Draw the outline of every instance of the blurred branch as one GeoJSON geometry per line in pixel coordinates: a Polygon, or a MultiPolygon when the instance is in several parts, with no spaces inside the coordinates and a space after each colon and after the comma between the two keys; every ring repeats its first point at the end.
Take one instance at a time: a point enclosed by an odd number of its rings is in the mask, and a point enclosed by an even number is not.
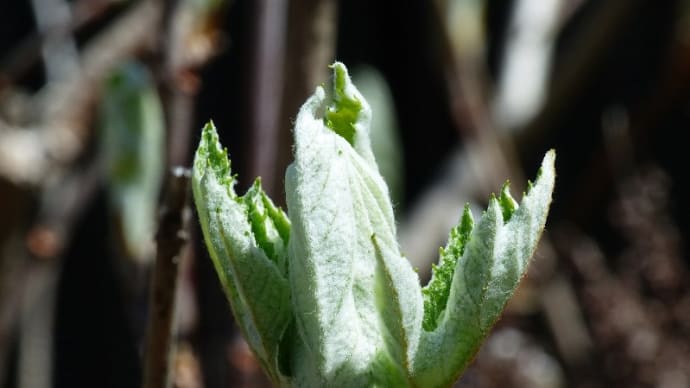
{"type": "Polygon", "coordinates": [[[250,164],[250,176],[261,176],[265,192],[274,197],[278,197],[280,184],[282,180],[282,171],[278,173],[278,167],[276,163],[280,128],[279,120],[282,100],[283,68],[285,57],[285,30],[287,22],[288,0],[261,0],[255,2],[256,21],[255,32],[256,40],[253,46],[252,70],[252,79],[249,89],[250,97],[249,132],[251,137],[250,154],[252,159],[250,164]]]}
{"type": "MultiPolygon", "coordinates": [[[[157,77],[158,89],[162,100],[165,119],[167,146],[167,166],[186,165],[186,147],[178,145],[178,137],[183,144],[188,142],[191,124],[193,107],[192,99],[185,93],[181,89],[177,83],[175,72],[181,69],[172,67],[172,60],[175,49],[182,50],[181,44],[173,35],[176,24],[176,8],[183,7],[178,0],[148,0],[162,8],[156,24],[156,40],[152,51],[153,55],[153,72],[157,77]]],[[[189,30],[183,31],[188,34],[189,30]]]]}
{"type": "Polygon", "coordinates": [[[194,113],[194,103],[201,81],[197,72],[218,52],[220,40],[219,22],[227,4],[226,0],[200,5],[192,1],[151,0],[162,7],[161,18],[158,24],[158,39],[154,54],[153,69],[158,78],[158,88],[162,99],[165,112],[168,144],[168,166],[185,165],[190,164],[190,143],[194,113]]]}
{"type": "Polygon", "coordinates": [[[174,327],[176,306],[175,301],[179,272],[180,253],[187,241],[186,225],[190,216],[188,202],[190,171],[178,166],[170,172],[165,197],[161,205],[158,231],[156,235],[157,252],[150,295],[149,313],[144,371],[143,388],[166,388],[171,386],[172,360],[174,353],[174,327]]]}
{"type": "MultiPolygon", "coordinates": [[[[513,189],[520,190],[525,182],[510,139],[499,134],[489,113],[485,90],[485,76],[482,63],[483,55],[479,47],[484,47],[483,36],[477,32],[471,35],[480,41],[461,45],[454,41],[453,31],[446,18],[446,13],[439,2],[434,2],[433,7],[436,28],[434,32],[440,42],[440,48],[448,86],[448,98],[453,121],[463,141],[463,148],[456,151],[449,160],[436,184],[425,192],[415,206],[409,211],[408,216],[400,228],[401,244],[409,257],[413,258],[413,265],[418,267],[423,278],[428,276],[431,262],[437,259],[438,247],[446,240],[449,229],[457,223],[463,204],[477,198],[485,198],[488,193],[498,190],[503,181],[508,178],[513,182],[513,189]],[[446,209],[459,209],[456,215],[446,209]]],[[[481,8],[478,4],[471,9],[479,17],[481,8]]]]}
{"type": "Polygon", "coordinates": [[[295,110],[290,110],[289,115],[296,115],[297,109],[317,85],[321,84],[327,77],[327,67],[333,60],[335,54],[337,5],[334,0],[300,0],[290,2],[289,8],[286,52],[290,54],[286,59],[285,65],[286,71],[285,84],[286,106],[294,106],[295,110]]]}
{"type": "Polygon", "coordinates": [[[24,278],[25,283],[19,317],[19,345],[17,367],[17,388],[50,388],[52,384],[54,360],[54,334],[55,314],[59,273],[59,266],[54,263],[33,263],[39,265],[33,265],[24,278]]]}
{"type": "MultiPolygon", "coordinates": [[[[441,43],[441,55],[444,63],[448,85],[448,91],[451,114],[457,129],[463,137],[464,149],[470,154],[467,160],[474,172],[477,190],[473,195],[483,197],[500,186],[505,178],[510,176],[515,188],[520,190],[525,181],[521,171],[514,166],[519,166],[513,146],[509,139],[499,134],[492,116],[491,117],[487,98],[486,85],[487,81],[483,63],[483,52],[479,48],[485,45],[484,36],[476,33],[474,38],[480,41],[462,46],[453,42],[460,39],[452,35],[454,31],[444,17],[445,13],[436,1],[433,14],[437,21],[438,29],[436,33],[441,43]]],[[[476,5],[474,10],[476,18],[481,18],[482,6],[476,5]]]]}
{"type": "MultiPolygon", "coordinates": [[[[337,29],[337,2],[333,0],[298,0],[289,2],[288,9],[287,38],[286,53],[284,68],[284,82],[282,92],[283,98],[279,122],[281,126],[278,135],[277,164],[273,169],[283,172],[291,159],[291,145],[292,124],[302,103],[311,95],[316,87],[328,78],[328,65],[334,61],[337,29]]],[[[282,175],[278,175],[278,184],[278,188],[282,183],[282,175]]],[[[282,196],[274,196],[274,198],[282,198],[282,196]]]]}
{"type": "Polygon", "coordinates": [[[2,258],[0,261],[0,382],[6,381],[9,370],[9,359],[15,336],[18,324],[18,318],[21,307],[27,269],[27,261],[24,255],[19,255],[15,252],[22,252],[24,248],[20,236],[14,235],[6,239],[3,245],[2,258]]]}
{"type": "MultiPolygon", "coordinates": [[[[22,337],[20,343],[20,362],[41,362],[36,368],[50,373],[52,362],[52,351],[44,345],[52,345],[52,340],[37,340],[33,334],[52,333],[54,300],[48,296],[55,295],[55,280],[61,264],[59,258],[67,242],[71,240],[70,231],[78,217],[76,209],[84,209],[98,180],[100,170],[97,166],[85,173],[64,176],[82,154],[91,134],[94,107],[99,97],[102,79],[123,60],[143,52],[150,52],[156,47],[159,23],[174,32],[185,19],[185,12],[171,27],[160,19],[164,10],[170,14],[172,9],[154,1],[142,1],[132,6],[89,41],[82,51],[80,72],[59,83],[48,84],[29,102],[36,113],[26,129],[0,121],[0,174],[12,183],[40,187],[43,191],[42,208],[46,212],[27,236],[27,247],[33,257],[46,257],[52,260],[28,261],[21,258],[4,263],[2,277],[13,275],[16,281],[1,283],[20,285],[0,296],[4,300],[21,300],[23,294],[27,295],[22,304],[22,337]]],[[[195,78],[183,77],[193,67],[202,62],[181,61],[179,67],[169,66],[177,72],[165,71],[164,83],[173,86],[172,90],[184,92],[182,108],[178,100],[165,106],[177,116],[168,115],[171,124],[170,138],[177,141],[179,152],[170,151],[171,160],[184,160],[187,154],[193,103],[191,90],[195,90],[195,78]],[[180,121],[180,111],[187,119],[180,121]]],[[[0,356],[6,355],[12,333],[18,321],[19,308],[16,303],[4,303],[0,304],[0,356]]],[[[174,44],[211,47],[199,39],[190,41],[187,35],[177,40],[171,31],[171,39],[165,38],[165,66],[173,62],[180,46],[174,44]]],[[[205,31],[206,25],[198,25],[198,19],[192,21],[193,32],[205,31]]],[[[28,375],[18,378],[29,385],[39,381],[28,375]]],[[[27,364],[20,368],[20,373],[31,372],[27,364]]],[[[199,60],[199,50],[195,50],[193,58],[199,60]]]]}
{"type": "Polygon", "coordinates": [[[71,25],[72,14],[70,6],[65,0],[31,0],[35,17],[39,31],[43,37],[41,52],[42,52],[44,66],[46,71],[46,77],[49,83],[59,81],[75,73],[79,70],[78,56],[76,43],[69,32],[65,27],[71,25]]]}
{"type": "Polygon", "coordinates": [[[492,105],[493,115],[501,131],[514,131],[535,115],[543,104],[547,93],[553,60],[560,17],[568,1],[563,0],[518,0],[514,5],[505,36],[505,47],[498,76],[495,96],[492,105]]]}
{"type": "Polygon", "coordinates": [[[13,50],[3,56],[0,62],[0,90],[15,82],[25,74],[39,59],[41,48],[45,40],[54,39],[60,40],[69,34],[78,32],[83,28],[102,16],[115,5],[120,2],[117,0],[78,0],[72,7],[71,17],[35,32],[16,44],[13,50]]]}
{"type": "MultiPolygon", "coordinates": [[[[633,162],[650,156],[645,154],[652,136],[657,127],[680,104],[684,104],[690,89],[690,46],[681,36],[677,36],[665,53],[665,58],[661,61],[664,65],[659,71],[660,77],[650,94],[635,107],[615,106],[606,107],[602,115],[602,128],[604,132],[604,142],[593,146],[588,153],[588,157],[580,162],[582,166],[573,178],[572,191],[568,198],[577,198],[578,207],[567,207],[567,218],[584,227],[600,221],[597,209],[598,199],[614,188],[616,181],[615,176],[624,176],[630,174],[633,162]]],[[[577,83],[573,79],[569,89],[560,78],[554,79],[553,93],[557,99],[546,104],[543,115],[535,119],[518,140],[521,145],[529,148],[536,139],[551,136],[546,132],[553,130],[545,120],[555,119],[566,107],[567,101],[576,100],[582,80],[586,79],[598,63],[597,55],[605,55],[608,47],[598,47],[599,51],[595,50],[602,42],[592,43],[581,41],[579,50],[594,57],[582,61],[580,71],[587,71],[587,75],[578,75],[577,83]],[[562,92],[556,96],[556,91],[562,92]]],[[[614,19],[616,26],[607,25],[607,19],[600,15],[598,20],[602,25],[586,35],[593,36],[598,30],[618,27],[614,30],[597,34],[611,33],[613,37],[606,37],[609,46],[614,39],[624,33],[625,23],[630,16],[629,12],[639,12],[640,4],[636,1],[630,3],[633,10],[619,9],[620,15],[608,13],[614,19]]],[[[566,75],[576,76],[576,69],[569,69],[566,75]]],[[[588,28],[595,28],[592,21],[588,28]]],[[[564,60],[564,68],[568,62],[564,60]]]]}
{"type": "MultiPolygon", "coordinates": [[[[191,1],[151,0],[162,7],[161,16],[157,24],[157,45],[154,51],[152,66],[157,77],[158,88],[163,104],[167,134],[167,166],[186,166],[190,164],[190,141],[192,137],[195,101],[201,81],[197,72],[217,53],[220,39],[219,23],[227,2],[210,2],[203,4],[191,1]]],[[[146,345],[145,350],[143,387],[147,388],[170,387],[173,379],[173,369],[172,360],[176,358],[176,340],[173,335],[175,331],[176,291],[181,269],[179,268],[180,254],[187,240],[185,218],[189,216],[186,202],[189,189],[189,171],[175,167],[170,178],[161,212],[159,230],[156,236],[158,249],[151,287],[146,345]]],[[[191,303],[195,298],[191,297],[186,300],[191,303]]]]}
{"type": "Polygon", "coordinates": [[[132,55],[143,48],[151,46],[151,37],[155,36],[152,26],[158,12],[157,7],[149,2],[142,2],[128,11],[87,44],[81,56],[81,72],[58,84],[49,84],[31,100],[39,111],[29,128],[17,128],[10,124],[0,123],[0,154],[3,160],[0,164],[0,174],[12,182],[31,185],[40,185],[47,177],[57,174],[80,155],[90,136],[91,120],[100,87],[100,82],[107,73],[123,59],[132,55]],[[31,147],[25,147],[30,141],[31,147]]]}
{"type": "Polygon", "coordinates": [[[603,58],[611,44],[624,32],[624,28],[630,17],[636,13],[643,2],[638,0],[632,1],[615,1],[599,2],[595,5],[596,9],[580,29],[578,37],[554,71],[557,77],[552,77],[551,86],[544,104],[537,115],[521,129],[517,133],[515,140],[519,149],[527,153],[536,146],[544,143],[543,139],[549,138],[554,129],[554,121],[568,108],[570,104],[581,91],[586,82],[603,58]]]}
{"type": "Polygon", "coordinates": [[[552,332],[559,353],[567,365],[572,368],[580,367],[587,363],[594,347],[591,336],[588,330],[573,286],[568,278],[560,273],[551,277],[545,284],[541,285],[540,296],[541,305],[549,328],[552,332]]]}
{"type": "MultiPolygon", "coordinates": [[[[0,362],[7,353],[13,331],[19,329],[19,336],[18,387],[49,387],[52,376],[51,372],[53,364],[52,339],[53,316],[57,282],[62,256],[76,224],[96,190],[100,181],[100,170],[95,162],[87,170],[75,172],[63,177],[55,177],[46,188],[40,200],[36,220],[26,235],[25,241],[17,243],[13,249],[12,257],[6,256],[5,270],[0,274],[2,284],[14,285],[0,294],[0,362]]],[[[0,376],[5,375],[3,370],[8,365],[3,362],[0,366],[0,376]]]]}

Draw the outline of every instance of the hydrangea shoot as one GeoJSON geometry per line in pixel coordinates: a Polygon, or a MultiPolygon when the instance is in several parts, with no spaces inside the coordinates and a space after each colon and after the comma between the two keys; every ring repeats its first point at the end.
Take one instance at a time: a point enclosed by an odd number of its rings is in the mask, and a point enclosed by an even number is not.
{"type": "Polygon", "coordinates": [[[518,205],[505,185],[498,198],[492,196],[487,209],[476,224],[467,206],[457,227],[453,228],[428,285],[422,288],[416,272],[401,253],[396,238],[396,227],[387,186],[378,171],[369,140],[370,107],[352,83],[343,63],[333,64],[334,79],[329,87],[319,87],[301,108],[294,125],[294,161],[286,172],[287,215],[262,191],[259,179],[243,197],[236,194],[229,161],[212,123],[205,125],[193,166],[194,199],[208,250],[242,332],[261,365],[277,387],[450,387],[471,360],[523,276],[544,227],[554,185],[554,151],[547,152],[536,179],[518,205]]]}

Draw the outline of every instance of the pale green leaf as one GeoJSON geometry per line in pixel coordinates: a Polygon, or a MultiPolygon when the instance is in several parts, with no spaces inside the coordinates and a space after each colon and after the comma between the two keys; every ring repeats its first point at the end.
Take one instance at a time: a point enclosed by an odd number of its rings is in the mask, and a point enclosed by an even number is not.
{"type": "Polygon", "coordinates": [[[522,278],[544,226],[554,184],[554,152],[547,153],[538,178],[518,207],[505,184],[498,199],[494,197],[476,226],[467,207],[458,226],[452,230],[429,285],[421,290],[417,275],[398,249],[390,194],[374,159],[370,139],[371,108],[351,82],[344,65],[334,63],[334,81],[328,88],[319,87],[301,108],[296,120],[294,158],[286,174],[286,192],[290,220],[262,192],[258,179],[243,198],[235,195],[229,162],[211,123],[204,129],[193,170],[194,196],[206,243],[239,324],[252,349],[276,385],[298,387],[439,387],[451,385],[473,356],[522,278]]]}
{"type": "Polygon", "coordinates": [[[287,241],[290,231],[290,224],[285,214],[272,203],[261,189],[258,180],[243,198],[235,194],[233,186],[235,182],[230,170],[230,165],[225,150],[221,148],[215,128],[211,122],[203,129],[202,137],[194,161],[192,180],[194,198],[206,244],[239,325],[245,338],[264,368],[275,382],[279,381],[278,355],[281,339],[291,319],[290,291],[287,276],[287,241]]]}
{"type": "Polygon", "coordinates": [[[378,172],[369,141],[369,107],[351,83],[343,64],[335,63],[334,68],[334,87],[327,92],[320,86],[300,110],[295,125],[295,160],[287,172],[286,189],[289,214],[293,226],[290,242],[290,279],[297,327],[306,343],[306,349],[323,383],[333,386],[365,386],[406,380],[403,365],[407,365],[410,353],[415,347],[421,325],[422,302],[418,279],[408,262],[400,255],[395,236],[395,224],[387,187],[378,172]],[[392,296],[390,303],[399,307],[380,311],[380,299],[383,294],[392,296]],[[381,279],[394,279],[384,284],[377,282],[381,279]]]}
{"type": "Polygon", "coordinates": [[[468,203],[465,207],[459,224],[451,230],[448,242],[445,248],[440,248],[439,266],[432,265],[432,277],[427,286],[422,289],[424,300],[424,315],[423,326],[425,330],[430,331],[434,330],[437,326],[439,317],[445,308],[450,294],[451,282],[457,266],[457,262],[464,252],[465,246],[469,238],[474,225],[474,221],[468,203]]]}
{"type": "Polygon", "coordinates": [[[551,199],[555,177],[554,167],[555,153],[551,150],[545,157],[536,182],[524,197],[519,207],[509,194],[505,185],[500,201],[492,196],[488,208],[477,225],[473,230],[462,255],[457,261],[446,306],[439,318],[438,326],[431,331],[424,331],[416,357],[413,372],[416,385],[427,387],[441,387],[451,385],[471,360],[516,288],[527,267],[544,227],[551,199]]]}

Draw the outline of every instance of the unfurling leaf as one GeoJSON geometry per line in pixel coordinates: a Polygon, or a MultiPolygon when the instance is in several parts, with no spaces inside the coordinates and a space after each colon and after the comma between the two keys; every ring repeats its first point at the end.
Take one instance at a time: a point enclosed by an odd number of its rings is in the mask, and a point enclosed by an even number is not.
{"type": "Polygon", "coordinates": [[[289,236],[289,222],[284,213],[275,207],[262,190],[258,181],[245,196],[238,196],[234,190],[235,178],[231,175],[230,164],[225,150],[220,147],[215,127],[210,123],[203,128],[201,141],[194,160],[192,183],[195,202],[206,244],[239,326],[249,345],[265,370],[276,382],[278,377],[278,346],[291,318],[290,293],[287,277],[287,240],[289,236]]]}
{"type": "Polygon", "coordinates": [[[289,218],[269,200],[257,182],[243,197],[235,195],[229,162],[211,123],[204,128],[194,164],[193,179],[194,197],[206,243],[237,320],[249,344],[275,385],[297,387],[449,387],[470,361],[522,278],[544,227],[554,183],[554,151],[546,154],[537,180],[518,206],[505,185],[499,197],[491,199],[488,208],[476,225],[467,207],[458,226],[452,230],[429,285],[422,289],[415,271],[401,254],[396,239],[395,222],[388,189],[378,170],[369,139],[371,108],[351,82],[344,64],[334,63],[334,82],[327,90],[320,86],[304,105],[296,118],[294,159],[286,174],[286,190],[289,218]]]}
{"type": "MultiPolygon", "coordinates": [[[[546,154],[536,181],[518,207],[505,186],[499,199],[492,196],[488,208],[470,234],[468,240],[451,236],[446,252],[452,247],[462,247],[463,253],[457,260],[447,300],[434,328],[423,333],[414,363],[415,385],[428,387],[448,386],[454,381],[471,360],[513,293],[526,270],[544,227],[553,189],[555,177],[554,167],[555,151],[550,151],[546,154]]],[[[443,304],[442,298],[430,295],[430,299],[442,300],[436,304],[443,304]]],[[[460,227],[466,223],[464,214],[460,227]]],[[[448,287],[447,279],[444,285],[448,287]]]]}

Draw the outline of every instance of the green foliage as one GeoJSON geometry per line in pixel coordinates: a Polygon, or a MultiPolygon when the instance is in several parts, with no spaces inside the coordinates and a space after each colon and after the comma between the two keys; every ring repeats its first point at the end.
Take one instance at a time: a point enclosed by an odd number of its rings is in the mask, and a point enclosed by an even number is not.
{"type": "Polygon", "coordinates": [[[264,368],[274,381],[278,382],[278,346],[291,318],[290,292],[286,274],[287,244],[289,222],[284,213],[275,207],[262,190],[258,180],[246,196],[238,197],[234,190],[235,179],[231,174],[229,161],[224,150],[220,145],[215,127],[210,123],[204,127],[193,165],[192,185],[197,211],[208,250],[230,303],[237,322],[250,347],[264,368]]]}
{"type": "Polygon", "coordinates": [[[423,325],[425,330],[432,331],[437,327],[438,319],[443,310],[445,309],[450,292],[450,287],[457,263],[464,253],[465,246],[470,236],[474,225],[474,221],[468,203],[464,209],[460,222],[457,226],[451,229],[449,240],[445,248],[440,248],[440,254],[439,265],[432,264],[432,277],[428,285],[422,289],[424,300],[424,314],[423,325]]]}
{"type": "Polygon", "coordinates": [[[388,188],[379,173],[369,139],[371,112],[366,101],[352,84],[343,64],[335,63],[333,87],[327,92],[320,86],[301,108],[295,123],[294,161],[286,172],[286,190],[289,218],[262,192],[259,181],[242,197],[235,195],[229,162],[211,123],[204,128],[193,169],[194,196],[205,241],[238,322],[249,344],[276,385],[300,387],[402,387],[439,387],[451,385],[473,357],[523,276],[544,227],[554,183],[554,151],[547,153],[537,180],[519,204],[511,198],[506,183],[498,199],[492,196],[488,207],[475,227],[467,206],[458,226],[453,229],[428,286],[422,289],[416,273],[399,251],[388,188]]]}
{"type": "Polygon", "coordinates": [[[119,222],[119,231],[126,251],[133,259],[146,260],[151,258],[156,219],[157,204],[163,170],[164,152],[164,128],[162,107],[151,77],[143,65],[133,62],[118,68],[109,78],[104,86],[104,95],[101,111],[101,146],[108,178],[108,191],[110,204],[119,222]]]}
{"type": "Polygon", "coordinates": [[[354,126],[362,109],[362,105],[354,90],[349,81],[346,69],[342,64],[337,63],[332,66],[334,73],[334,84],[332,102],[326,106],[324,121],[327,126],[351,144],[353,144],[356,130],[354,126]]]}
{"type": "Polygon", "coordinates": [[[415,380],[419,386],[448,386],[457,378],[471,360],[513,293],[526,270],[544,227],[553,189],[555,174],[554,170],[555,152],[549,150],[544,159],[536,181],[518,205],[512,198],[505,185],[500,198],[491,197],[488,208],[472,231],[465,245],[464,251],[455,268],[446,305],[438,320],[438,326],[432,331],[424,331],[415,356],[415,380]],[[444,366],[439,368],[441,358],[444,366]]]}

